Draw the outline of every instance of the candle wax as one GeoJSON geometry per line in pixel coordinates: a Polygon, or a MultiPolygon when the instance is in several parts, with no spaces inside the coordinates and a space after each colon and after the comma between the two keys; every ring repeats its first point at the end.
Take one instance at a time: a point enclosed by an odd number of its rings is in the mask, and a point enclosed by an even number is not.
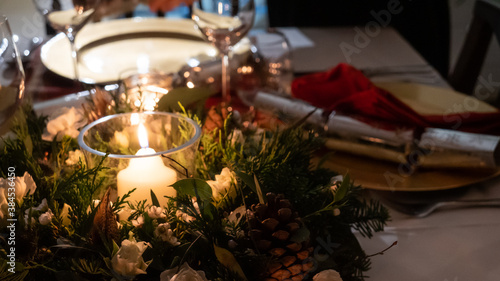
{"type": "MultiPolygon", "coordinates": [[[[152,157],[148,157],[132,159],[130,161],[128,167],[120,171],[117,176],[117,192],[118,196],[122,196],[134,188],[136,189],[129,198],[130,203],[131,202],[146,200],[151,204],[151,194],[150,189],[154,192],[161,206],[165,206],[168,200],[165,196],[176,197],[176,191],[171,185],[177,181],[177,173],[172,169],[165,166],[160,156],[154,156],[152,157]]],[[[150,148],[142,148],[135,155],[148,155],[156,153],[154,149],[150,148]]]]}

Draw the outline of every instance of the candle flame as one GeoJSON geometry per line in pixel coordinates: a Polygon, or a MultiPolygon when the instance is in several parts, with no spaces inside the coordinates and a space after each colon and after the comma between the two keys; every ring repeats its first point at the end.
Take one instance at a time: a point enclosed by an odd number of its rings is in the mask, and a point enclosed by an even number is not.
{"type": "Polygon", "coordinates": [[[148,136],[147,131],[143,124],[141,124],[143,123],[139,124],[138,129],[139,145],[140,143],[141,148],[147,148],[149,147],[148,136]]]}

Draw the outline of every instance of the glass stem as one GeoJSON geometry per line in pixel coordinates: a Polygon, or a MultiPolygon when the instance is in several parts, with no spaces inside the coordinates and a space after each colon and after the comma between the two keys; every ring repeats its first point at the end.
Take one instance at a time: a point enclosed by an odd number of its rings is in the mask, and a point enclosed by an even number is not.
{"type": "Polygon", "coordinates": [[[231,99],[230,92],[230,81],[229,60],[229,53],[224,53],[222,59],[222,96],[223,102],[227,103],[229,104],[231,99]]]}
{"type": "Polygon", "coordinates": [[[79,69],[78,71],[79,60],[77,52],[76,44],[75,43],[75,35],[71,33],[66,33],[67,36],[69,40],[71,47],[71,54],[73,62],[74,74],[74,81],[80,82],[79,81],[79,69]]]}

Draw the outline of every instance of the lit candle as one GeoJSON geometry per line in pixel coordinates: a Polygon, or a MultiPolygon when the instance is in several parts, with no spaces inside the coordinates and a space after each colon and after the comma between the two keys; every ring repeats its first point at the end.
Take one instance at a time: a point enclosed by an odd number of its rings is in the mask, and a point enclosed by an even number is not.
{"type": "MultiPolygon", "coordinates": [[[[129,198],[130,202],[147,200],[151,203],[151,194],[150,189],[154,192],[161,206],[165,206],[168,200],[163,196],[168,196],[172,197],[176,196],[176,191],[171,185],[177,181],[177,173],[172,169],[165,166],[160,156],[153,156],[149,157],[143,157],[131,159],[127,168],[120,171],[117,176],[117,192],[118,196],[122,196],[134,188],[136,189],[129,198]]],[[[147,132],[143,124],[139,124],[138,131],[140,145],[142,148],[135,154],[138,156],[151,155],[157,152],[153,149],[148,147],[147,132]]]]}

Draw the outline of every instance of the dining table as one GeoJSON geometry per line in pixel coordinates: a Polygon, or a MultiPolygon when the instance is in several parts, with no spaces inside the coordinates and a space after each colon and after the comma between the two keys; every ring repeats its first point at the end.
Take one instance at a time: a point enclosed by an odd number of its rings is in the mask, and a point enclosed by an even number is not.
{"type": "MultiPolygon", "coordinates": [[[[437,186],[424,191],[407,189],[403,190],[393,189],[388,182],[386,188],[364,188],[366,200],[378,199],[388,207],[391,218],[382,232],[375,233],[372,237],[365,237],[357,233],[358,240],[367,254],[374,255],[371,259],[371,268],[366,274],[369,280],[377,281],[388,280],[401,280],[410,281],[425,280],[448,281],[477,280],[497,280],[500,273],[500,264],[496,258],[497,251],[500,247],[500,207],[498,203],[487,207],[481,206],[462,208],[446,207],[437,209],[423,218],[411,213],[415,206],[425,207],[442,201],[496,199],[500,198],[500,179],[496,176],[488,176],[473,183],[457,184],[451,188],[441,189],[437,186]]],[[[362,27],[298,28],[282,28],[291,42],[294,71],[300,74],[324,71],[341,62],[349,63],[359,69],[364,70],[373,82],[401,82],[432,86],[452,91],[445,78],[439,75],[398,32],[390,28],[384,28],[372,36],[367,35],[362,27]],[[413,71],[417,66],[427,67],[427,71],[413,71]]],[[[462,173],[475,173],[474,170],[446,171],[458,177],[462,173]]],[[[411,177],[416,175],[407,174],[403,177],[411,177]]],[[[349,173],[348,168],[342,171],[349,173]]]]}
{"type": "MultiPolygon", "coordinates": [[[[500,248],[500,205],[484,207],[454,208],[439,208],[425,217],[420,217],[397,210],[391,203],[426,204],[439,201],[473,199],[485,199],[500,198],[500,177],[488,176],[473,182],[442,189],[420,191],[416,190],[379,189],[363,188],[363,196],[366,200],[377,199],[387,206],[390,216],[390,220],[381,232],[374,233],[372,237],[365,237],[353,229],[359,242],[366,253],[371,256],[371,269],[365,273],[368,280],[377,281],[396,280],[415,281],[419,280],[453,281],[479,280],[488,281],[500,280],[500,263],[497,255],[500,248]]],[[[347,63],[361,70],[374,82],[397,82],[419,84],[451,90],[445,79],[393,28],[380,26],[375,30],[369,30],[362,26],[356,27],[330,27],[326,28],[304,27],[288,27],[279,29],[286,37],[290,45],[293,71],[297,77],[305,74],[328,70],[342,62],[347,63]]],[[[39,48],[34,51],[30,61],[25,64],[27,72],[26,91],[35,102],[34,106],[49,112],[52,108],[79,100],[83,89],[74,81],[51,72],[41,61],[39,48]]],[[[20,30],[26,22],[19,19],[11,22],[14,30],[20,30]]],[[[475,173],[471,170],[457,170],[456,173],[475,173]]],[[[34,17],[31,11],[23,17],[29,19],[34,17]]],[[[325,246],[324,253],[336,250],[325,246]]],[[[351,179],[356,183],[356,177],[351,179]]]]}

